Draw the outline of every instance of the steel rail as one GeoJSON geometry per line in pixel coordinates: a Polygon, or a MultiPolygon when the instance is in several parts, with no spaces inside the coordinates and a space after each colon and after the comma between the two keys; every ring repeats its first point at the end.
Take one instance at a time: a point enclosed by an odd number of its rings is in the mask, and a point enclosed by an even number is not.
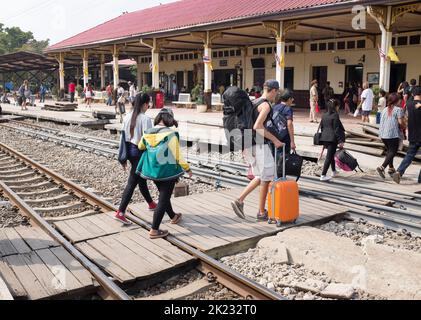
{"type": "MultiPolygon", "coordinates": [[[[396,214],[401,216],[414,218],[421,219],[421,213],[413,212],[409,210],[404,210],[396,208],[380,205],[369,203],[366,201],[354,200],[352,195],[339,195],[330,191],[320,190],[316,192],[325,196],[330,196],[335,198],[341,201],[353,204],[367,207],[371,209],[379,210],[396,214]]],[[[300,191],[304,193],[314,192],[315,191],[305,188],[300,188],[300,191]]]]}
{"type": "MultiPolygon", "coordinates": [[[[388,215],[367,211],[362,210],[354,208],[348,208],[348,214],[352,217],[357,217],[372,222],[382,225],[387,228],[397,231],[402,230],[406,230],[415,234],[421,234],[421,224],[414,223],[410,221],[401,219],[388,215]]],[[[344,205],[342,201],[324,196],[325,195],[320,195],[316,192],[307,192],[307,194],[321,200],[340,205],[344,205]]]]}
{"type": "MultiPolygon", "coordinates": [[[[243,276],[237,272],[189,245],[176,237],[170,235],[167,239],[167,241],[201,261],[202,265],[210,270],[221,282],[225,286],[247,298],[270,300],[287,300],[275,292],[264,287],[250,279],[243,276]],[[240,290],[239,292],[234,290],[240,290]]],[[[0,149],[13,156],[22,160],[41,172],[42,172],[67,189],[71,189],[76,196],[92,201],[105,211],[117,211],[117,207],[105,200],[84,189],[38,163],[28,158],[21,153],[1,143],[0,144],[0,149]]],[[[129,213],[128,217],[131,221],[147,230],[152,229],[149,224],[129,213]]]]}
{"type": "MultiPolygon", "coordinates": [[[[356,183],[335,180],[328,183],[331,185],[340,185],[350,187],[358,188],[362,188],[373,191],[379,191],[387,193],[391,193],[391,191],[387,189],[377,187],[365,186],[367,185],[362,186],[356,183]]],[[[421,200],[421,195],[413,193],[408,194],[408,193],[397,191],[399,190],[393,190],[393,194],[398,195],[405,197],[418,199],[421,200]]],[[[305,176],[303,176],[302,179],[311,181],[319,183],[321,183],[319,179],[315,177],[305,176]]]]}
{"type": "Polygon", "coordinates": [[[23,214],[27,216],[39,226],[43,230],[62,246],[77,260],[88,270],[113,300],[131,300],[131,298],[119,287],[111,280],[94,264],[89,260],[67,240],[60,234],[44,219],[36,212],[21,198],[11,189],[4,182],[0,181],[0,187],[2,190],[4,195],[14,204],[18,207],[23,214]]]}

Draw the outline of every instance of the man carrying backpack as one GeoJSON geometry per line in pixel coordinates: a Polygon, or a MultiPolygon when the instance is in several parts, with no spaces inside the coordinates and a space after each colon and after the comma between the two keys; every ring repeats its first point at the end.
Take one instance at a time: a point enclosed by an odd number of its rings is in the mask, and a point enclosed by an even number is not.
{"type": "Polygon", "coordinates": [[[276,149],[282,148],[284,144],[266,129],[266,125],[272,116],[272,109],[271,104],[274,103],[280,88],[279,83],[275,80],[268,80],[264,86],[264,95],[253,103],[254,108],[253,123],[254,121],[253,131],[256,132],[256,138],[252,146],[245,146],[244,155],[247,161],[252,167],[255,178],[246,188],[238,199],[232,202],[232,206],[234,211],[238,217],[245,219],[244,206],[244,202],[248,195],[252,193],[260,185],[259,211],[257,215],[257,219],[263,221],[267,221],[268,215],[266,208],[266,201],[270,184],[273,180],[275,175],[275,161],[269,143],[272,142],[276,149]]]}

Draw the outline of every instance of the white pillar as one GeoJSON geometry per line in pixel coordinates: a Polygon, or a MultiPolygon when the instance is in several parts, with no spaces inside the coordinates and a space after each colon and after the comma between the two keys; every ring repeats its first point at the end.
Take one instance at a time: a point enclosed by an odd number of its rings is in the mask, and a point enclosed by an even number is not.
{"type": "MultiPolygon", "coordinates": [[[[212,91],[212,75],[211,64],[209,63],[204,63],[204,90],[205,94],[206,92],[208,93],[212,91]]],[[[210,59],[212,59],[212,49],[208,46],[210,45],[205,45],[204,48],[204,55],[208,57],[210,59]]]]}
{"type": "Polygon", "coordinates": [[[155,37],[153,40],[152,59],[152,88],[157,92],[160,88],[159,66],[159,48],[157,48],[157,41],[155,37]]]}
{"type": "Polygon", "coordinates": [[[277,43],[276,42],[277,51],[276,53],[281,63],[276,62],[276,79],[279,83],[281,89],[284,89],[285,81],[285,40],[283,28],[283,23],[281,20],[280,24],[279,37],[276,39],[277,43]]]}
{"type": "Polygon", "coordinates": [[[186,69],[183,74],[183,86],[186,87],[187,90],[188,84],[188,72],[186,69]]]}
{"type": "MultiPolygon", "coordinates": [[[[376,15],[371,9],[369,6],[368,12],[373,19],[377,22],[381,31],[381,49],[386,56],[387,56],[392,43],[391,19],[392,15],[392,6],[387,7],[386,17],[383,17],[386,24],[382,21],[381,17],[376,16],[376,15]]],[[[380,69],[379,84],[380,88],[381,88],[387,92],[389,91],[390,82],[390,78],[391,62],[386,58],[380,57],[380,69]]]]}
{"type": "Polygon", "coordinates": [[[142,80],[141,63],[141,58],[140,55],[137,59],[137,86],[139,91],[141,90],[142,86],[142,80]]]}
{"type": "Polygon", "coordinates": [[[105,88],[105,57],[102,53],[100,60],[100,75],[101,85],[101,89],[104,88],[105,88]]]}
{"type": "MultiPolygon", "coordinates": [[[[386,32],[386,39],[385,54],[388,55],[390,47],[392,46],[392,30],[391,26],[392,12],[392,7],[388,5],[387,11],[386,32]]],[[[385,60],[384,73],[384,90],[389,93],[390,87],[391,64],[391,63],[390,59],[385,60]]]]}
{"type": "Polygon", "coordinates": [[[242,89],[244,89],[245,91],[247,84],[246,80],[247,70],[247,62],[248,50],[249,49],[245,48],[243,49],[242,50],[242,66],[243,72],[242,89]]]}
{"type": "Polygon", "coordinates": [[[120,80],[119,77],[119,55],[117,50],[115,49],[113,53],[113,79],[114,87],[115,89],[118,85],[120,80]]]}
{"type": "Polygon", "coordinates": [[[64,57],[62,53],[60,53],[59,60],[59,84],[60,90],[65,90],[65,74],[64,61],[64,57]]]}
{"type": "Polygon", "coordinates": [[[87,51],[85,50],[84,49],[83,58],[83,71],[84,87],[86,87],[86,86],[89,81],[89,55],[87,51]]]}

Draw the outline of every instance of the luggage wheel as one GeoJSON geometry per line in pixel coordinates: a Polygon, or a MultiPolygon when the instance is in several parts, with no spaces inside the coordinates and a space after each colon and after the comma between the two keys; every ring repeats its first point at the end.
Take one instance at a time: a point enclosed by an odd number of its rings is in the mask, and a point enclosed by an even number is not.
{"type": "Polygon", "coordinates": [[[283,225],[284,224],[280,221],[276,221],[278,222],[276,224],[278,228],[281,228],[283,225]]]}
{"type": "Polygon", "coordinates": [[[268,222],[269,225],[274,224],[275,221],[271,219],[269,219],[268,222]]]}

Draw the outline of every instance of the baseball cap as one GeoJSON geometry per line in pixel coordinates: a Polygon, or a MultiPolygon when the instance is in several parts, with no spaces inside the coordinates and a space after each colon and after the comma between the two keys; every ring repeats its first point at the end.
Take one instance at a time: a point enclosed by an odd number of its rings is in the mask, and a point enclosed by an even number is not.
{"type": "Polygon", "coordinates": [[[274,89],[279,90],[280,88],[279,82],[276,80],[270,79],[272,80],[268,80],[264,83],[264,87],[270,89],[268,90],[272,90],[274,89]]]}

